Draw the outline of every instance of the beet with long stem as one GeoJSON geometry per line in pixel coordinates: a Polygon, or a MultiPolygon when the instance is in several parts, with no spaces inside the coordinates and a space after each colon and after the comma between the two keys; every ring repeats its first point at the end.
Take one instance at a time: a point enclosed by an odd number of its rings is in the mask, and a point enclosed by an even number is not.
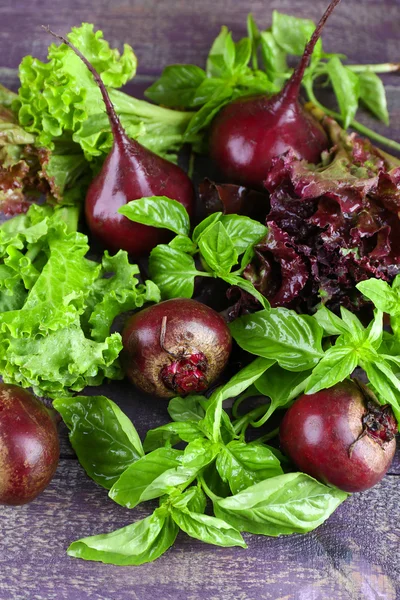
{"type": "Polygon", "coordinates": [[[168,233],[164,230],[135,223],[118,213],[119,208],[130,201],[149,196],[166,196],[181,203],[191,216],[194,210],[194,192],[192,183],[186,173],[180,168],[155,154],[134,140],[128,137],[117,115],[106,88],[99,74],[78,48],[65,38],[52,32],[48,27],[43,27],[46,31],[70,47],[84,63],[92,74],[101,92],[111,127],[113,138],[113,146],[102,167],[100,172],[91,183],[86,196],[85,207],[86,220],[91,232],[108,250],[115,251],[122,249],[134,256],[146,255],[152,248],[168,239],[168,233]]]}
{"type": "Polygon", "coordinates": [[[228,181],[257,188],[261,188],[274,158],[292,149],[298,157],[312,163],[320,162],[321,152],[329,147],[329,142],[326,134],[321,126],[299,102],[301,83],[312,54],[327,19],[340,0],[333,0],[330,4],[317,26],[294,73],[281,92],[273,96],[261,95],[238,99],[224,107],[215,120],[212,126],[210,140],[210,153],[221,173],[228,181]]]}

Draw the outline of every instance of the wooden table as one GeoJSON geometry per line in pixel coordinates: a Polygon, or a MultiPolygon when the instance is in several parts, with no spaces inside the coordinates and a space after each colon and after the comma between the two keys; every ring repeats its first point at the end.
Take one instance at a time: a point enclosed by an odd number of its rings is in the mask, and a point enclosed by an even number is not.
{"type": "MultiPolygon", "coordinates": [[[[400,493],[400,462],[397,458],[384,482],[365,493],[352,495],[324,525],[308,535],[274,539],[245,535],[249,550],[210,547],[180,534],[174,547],[155,563],[138,567],[116,567],[80,561],[67,557],[65,551],[70,542],[80,537],[113,530],[142,517],[150,508],[140,507],[131,513],[110,501],[105,491],[87,478],[68,443],[66,431],[61,429],[62,450],[59,468],[52,483],[39,499],[24,507],[0,509],[0,600],[177,600],[263,600],[394,600],[400,596],[400,493]]],[[[245,15],[251,10],[260,24],[269,25],[272,8],[318,20],[328,0],[270,0],[248,0],[204,0],[197,2],[185,0],[14,0],[0,2],[0,82],[17,89],[17,67],[23,55],[30,54],[44,59],[49,39],[39,29],[40,23],[48,24],[61,33],[85,20],[95,23],[112,45],[132,44],[139,59],[139,74],[127,90],[139,96],[165,65],[176,62],[204,64],[207,51],[221,24],[227,24],[237,36],[245,35],[245,15]]],[[[325,50],[345,52],[353,62],[383,62],[400,60],[400,0],[342,0],[324,34],[325,50]]],[[[104,393],[118,402],[133,420],[140,433],[167,421],[166,404],[154,401],[141,402],[131,387],[124,382],[91,392],[104,393]]],[[[392,123],[390,135],[400,142],[400,77],[390,75],[386,80],[392,123]]],[[[385,133],[386,127],[373,123],[375,128],[385,133]]],[[[373,124],[364,114],[361,120],[373,124]]]]}

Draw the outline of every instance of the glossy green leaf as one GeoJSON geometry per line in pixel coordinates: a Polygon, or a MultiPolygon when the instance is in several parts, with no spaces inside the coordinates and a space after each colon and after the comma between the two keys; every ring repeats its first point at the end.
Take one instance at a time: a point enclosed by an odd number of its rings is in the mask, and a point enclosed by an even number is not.
{"type": "Polygon", "coordinates": [[[393,371],[390,365],[383,357],[372,361],[362,361],[361,366],[365,371],[372,387],[381,404],[390,404],[400,428],[400,381],[393,372],[393,371]]]}
{"type": "MultiPolygon", "coordinates": [[[[315,29],[315,24],[311,20],[296,17],[278,12],[274,9],[272,17],[272,34],[275,40],[278,44],[286,53],[298,56],[302,56],[306,45],[315,29]]],[[[315,56],[320,56],[322,52],[322,42],[319,40],[314,50],[315,56]]]]}
{"type": "Polygon", "coordinates": [[[237,440],[233,440],[222,449],[217,458],[216,465],[218,471],[223,481],[228,481],[233,495],[263,480],[279,475],[283,474],[279,461],[273,453],[267,447],[262,444],[250,444],[237,440]]]}
{"type": "Polygon", "coordinates": [[[326,65],[329,77],[336,96],[343,122],[344,129],[348,128],[354,118],[357,111],[360,92],[360,85],[358,75],[343,65],[338,56],[333,56],[326,65]]]}
{"type": "Polygon", "coordinates": [[[265,297],[255,288],[251,282],[247,280],[240,276],[231,273],[229,274],[224,274],[220,276],[225,281],[230,284],[237,286],[244,290],[248,293],[254,296],[265,310],[270,310],[270,305],[266,297],[265,297]]]}
{"type": "Polygon", "coordinates": [[[174,249],[167,245],[159,245],[151,251],[149,262],[149,272],[151,278],[161,291],[161,295],[164,300],[177,297],[186,298],[192,298],[194,291],[194,278],[205,274],[198,271],[195,266],[194,259],[184,252],[174,249]]]}
{"type": "Polygon", "coordinates": [[[114,402],[103,396],[77,396],[72,398],[60,398],[54,401],[53,406],[61,415],[69,430],[69,438],[81,464],[89,476],[97,483],[109,490],[127,468],[142,457],[144,453],[140,439],[133,424],[114,402]]]}
{"type": "Polygon", "coordinates": [[[168,405],[168,413],[173,421],[182,421],[184,422],[189,421],[196,422],[201,420],[205,414],[204,404],[206,400],[204,396],[190,395],[183,398],[179,396],[171,399],[168,405]]]}
{"type": "Polygon", "coordinates": [[[311,317],[296,314],[294,311],[282,308],[259,311],[254,314],[241,317],[230,324],[230,329],[233,337],[240,347],[253,354],[277,361],[284,368],[295,371],[307,370],[315,366],[323,355],[321,344],[322,336],[322,329],[315,320],[311,317]]]}
{"type": "Polygon", "coordinates": [[[306,389],[306,394],[312,394],[324,389],[329,388],[346,379],[354,370],[358,363],[358,355],[357,351],[354,347],[340,346],[335,346],[327,350],[321,361],[314,369],[308,382],[306,389]]]}
{"type": "Polygon", "coordinates": [[[198,513],[204,513],[206,507],[207,501],[206,497],[204,493],[199,485],[195,485],[190,487],[184,492],[176,497],[170,496],[171,503],[175,508],[181,510],[187,508],[191,511],[198,513]]]}
{"type": "Polygon", "coordinates": [[[71,544],[67,552],[69,556],[86,560],[91,560],[114,565],[139,565],[153,561],[163,554],[174,542],[178,532],[178,528],[171,518],[167,516],[164,509],[160,508],[155,510],[153,514],[144,519],[111,533],[87,537],[71,544]]]}
{"type": "MultiPolygon", "coordinates": [[[[120,477],[114,484],[109,493],[110,498],[119,504],[128,508],[133,508],[138,504],[148,498],[146,493],[156,479],[165,472],[170,470],[174,470],[181,464],[183,452],[169,448],[160,448],[144,456],[125,470],[120,477]]],[[[166,492],[160,492],[160,494],[151,496],[155,498],[166,492]]]]}
{"type": "Polygon", "coordinates": [[[217,274],[222,273],[229,273],[232,267],[237,263],[238,255],[235,249],[234,244],[221,221],[219,220],[201,234],[199,238],[198,243],[201,254],[211,269],[213,269],[217,274]]]}
{"type": "Polygon", "coordinates": [[[310,375],[311,371],[293,372],[285,370],[277,364],[268,369],[255,383],[255,386],[259,392],[271,399],[270,406],[267,415],[267,419],[271,416],[274,411],[279,408],[285,408],[289,406],[297,396],[301,395],[305,388],[307,380],[310,375]]]}
{"type": "Polygon", "coordinates": [[[182,441],[188,442],[192,441],[198,437],[203,435],[201,431],[194,421],[186,421],[182,422],[178,422],[170,423],[148,431],[145,439],[143,445],[146,452],[150,452],[160,447],[168,445],[173,446],[182,441]]]}
{"type": "Polygon", "coordinates": [[[197,247],[188,236],[184,235],[177,235],[169,242],[168,246],[174,249],[188,254],[193,255],[197,252],[197,247]]]}
{"type": "Polygon", "coordinates": [[[233,215],[223,215],[220,220],[232,242],[238,255],[239,256],[247,250],[249,246],[252,246],[261,240],[267,234],[267,228],[257,221],[241,215],[231,214],[233,215]]]}
{"type": "Polygon", "coordinates": [[[132,221],[146,225],[171,230],[177,234],[188,235],[190,228],[190,221],[188,213],[182,204],[175,200],[164,196],[153,196],[134,200],[120,207],[117,211],[132,221]]]}
{"type": "Polygon", "coordinates": [[[192,236],[193,242],[197,244],[200,237],[207,229],[212,227],[216,222],[221,220],[223,213],[221,212],[217,212],[211,214],[204,219],[194,228],[192,236]]]}
{"type": "Polygon", "coordinates": [[[240,546],[247,549],[247,546],[239,532],[223,520],[207,515],[193,512],[187,509],[179,510],[172,508],[171,515],[176,524],[191,537],[210,544],[225,547],[240,546]]]}
{"type": "Polygon", "coordinates": [[[382,80],[372,71],[365,71],[358,74],[360,87],[360,100],[371,112],[376,117],[387,125],[389,125],[389,114],[387,105],[386,92],[382,80]]]}
{"type": "Polygon", "coordinates": [[[214,502],[214,510],[216,515],[227,522],[240,531],[246,531],[252,533],[273,536],[295,533],[305,533],[314,529],[323,523],[349,495],[337,489],[328,487],[303,473],[288,473],[260,482],[233,496],[219,500],[214,502]]]}
{"type": "Polygon", "coordinates": [[[157,104],[173,108],[180,107],[191,107],[197,89],[205,79],[206,75],[203,69],[195,65],[171,65],[164,68],[161,77],[148,88],[145,92],[145,96],[157,104]]]}

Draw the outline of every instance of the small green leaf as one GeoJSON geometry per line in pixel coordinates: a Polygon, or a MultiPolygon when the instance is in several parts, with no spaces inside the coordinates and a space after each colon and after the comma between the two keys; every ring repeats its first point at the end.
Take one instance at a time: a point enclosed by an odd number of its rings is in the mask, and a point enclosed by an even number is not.
{"type": "Polygon", "coordinates": [[[211,214],[199,223],[195,228],[192,235],[193,243],[198,244],[199,239],[202,234],[215,223],[221,219],[223,215],[222,211],[211,214]]]}
{"type": "Polygon", "coordinates": [[[230,269],[237,263],[238,256],[233,243],[224,226],[220,220],[219,220],[201,234],[199,238],[198,243],[201,254],[211,269],[212,269],[218,274],[223,273],[229,273],[230,269]]]}
{"type": "Polygon", "coordinates": [[[288,68],[286,60],[286,53],[278,44],[270,31],[261,32],[260,41],[261,55],[266,73],[270,81],[276,84],[280,87],[284,84],[284,80],[281,75],[288,72],[288,68]]]}
{"type": "Polygon", "coordinates": [[[180,397],[176,397],[171,399],[168,406],[168,412],[170,416],[174,421],[183,422],[189,421],[194,422],[200,421],[205,416],[205,410],[202,405],[207,402],[204,396],[190,395],[184,398],[180,397]]]}
{"type": "Polygon", "coordinates": [[[367,298],[373,302],[376,308],[391,315],[400,314],[400,296],[397,291],[392,288],[388,283],[380,279],[371,278],[356,285],[357,289],[367,298]]]}
{"type": "Polygon", "coordinates": [[[181,494],[175,497],[171,496],[171,504],[176,508],[180,510],[187,508],[191,511],[198,513],[204,513],[206,506],[207,502],[206,497],[204,493],[199,485],[196,485],[189,488],[181,494]]]}
{"type": "MultiPolygon", "coordinates": [[[[133,508],[145,499],[151,499],[146,497],[146,493],[154,482],[166,471],[175,470],[181,464],[183,452],[169,448],[160,448],[144,456],[124,471],[120,477],[114,484],[109,493],[110,498],[119,504],[128,508],[133,508]]],[[[166,492],[160,492],[160,496],[166,492]]],[[[157,494],[151,497],[157,497],[157,494]]]]}
{"type": "Polygon", "coordinates": [[[167,245],[159,245],[151,251],[149,262],[149,271],[151,279],[156,283],[160,290],[163,299],[168,299],[177,297],[186,298],[192,298],[194,290],[194,280],[196,276],[204,276],[204,273],[197,270],[193,258],[187,254],[179,250],[174,249],[167,245]]]}
{"type": "Polygon", "coordinates": [[[343,65],[338,56],[334,56],[329,61],[326,66],[328,74],[334,90],[343,120],[343,125],[344,129],[348,128],[354,118],[357,111],[360,92],[360,85],[358,75],[343,65]]]}
{"type": "Polygon", "coordinates": [[[321,361],[314,369],[306,387],[306,394],[312,394],[324,389],[329,388],[349,377],[358,364],[358,355],[357,350],[353,347],[339,346],[335,346],[328,349],[321,361]]]}
{"type": "MultiPolygon", "coordinates": [[[[272,19],[272,35],[278,44],[286,53],[298,56],[302,56],[306,45],[310,39],[315,29],[315,24],[311,20],[296,17],[278,12],[274,9],[272,19]]],[[[318,58],[322,53],[322,43],[319,39],[313,52],[318,58]]]]}
{"type": "Polygon", "coordinates": [[[118,212],[131,220],[142,224],[159,228],[169,229],[177,234],[188,235],[190,228],[190,222],[188,214],[183,205],[175,200],[162,196],[153,196],[134,200],[119,208],[118,212]]]}
{"type": "Polygon", "coordinates": [[[220,220],[232,242],[239,256],[247,250],[249,246],[252,246],[261,240],[267,234],[267,228],[259,222],[244,216],[233,214],[231,215],[223,215],[220,220]]]}
{"type": "Polygon", "coordinates": [[[158,508],[149,517],[110,533],[84,538],[71,544],[67,552],[69,556],[86,560],[90,560],[117,565],[139,565],[156,560],[160,556],[174,543],[178,532],[178,528],[170,516],[166,516],[164,508],[158,508]]]}
{"type": "Polygon", "coordinates": [[[219,275],[225,281],[231,285],[234,285],[239,287],[255,297],[260,303],[262,307],[266,310],[270,310],[270,305],[266,297],[265,297],[255,288],[251,282],[247,280],[240,276],[231,273],[229,274],[219,275]]]}
{"type": "Polygon", "coordinates": [[[267,447],[262,444],[250,444],[237,440],[233,440],[224,447],[217,457],[216,466],[222,480],[229,483],[233,495],[259,482],[268,478],[283,474],[279,461],[273,453],[267,447]]]}
{"type": "Polygon", "coordinates": [[[275,364],[262,375],[255,383],[257,390],[262,394],[270,398],[271,402],[270,406],[268,410],[266,420],[270,417],[275,410],[279,408],[285,408],[289,406],[297,396],[299,396],[305,389],[306,382],[310,374],[310,371],[294,372],[282,369],[279,365],[275,364]]]}
{"type": "Polygon", "coordinates": [[[260,33],[256,23],[252,14],[250,12],[247,17],[247,30],[251,45],[251,54],[252,66],[253,70],[258,70],[258,58],[257,53],[260,36],[260,33]]]}
{"type": "Polygon", "coordinates": [[[372,71],[365,71],[358,74],[360,86],[360,101],[379,119],[389,126],[389,114],[387,106],[386,91],[381,79],[372,71]]]}
{"type": "Polygon", "coordinates": [[[376,395],[381,404],[390,404],[392,408],[400,428],[400,381],[393,372],[388,362],[382,357],[376,357],[375,361],[362,361],[361,364],[362,368],[364,369],[376,395]]]}
{"type": "Polygon", "coordinates": [[[234,71],[237,72],[243,70],[248,64],[250,60],[252,47],[251,42],[249,38],[243,38],[235,44],[235,56],[234,71]]]}
{"type": "Polygon", "coordinates": [[[214,502],[214,511],[217,516],[227,522],[240,531],[271,536],[285,535],[295,533],[305,533],[314,529],[324,522],[347,497],[346,493],[337,489],[326,486],[303,473],[289,473],[262,481],[231,497],[220,499],[214,502]]]}
{"type": "Polygon", "coordinates": [[[233,91],[230,86],[223,82],[221,85],[218,84],[209,100],[198,111],[194,113],[186,129],[184,139],[190,142],[190,138],[209,125],[215,116],[221,109],[224,106],[232,99],[233,91]]]}
{"type": "Polygon", "coordinates": [[[195,422],[189,421],[185,421],[183,422],[178,422],[170,423],[148,431],[143,444],[145,452],[150,452],[160,447],[168,445],[173,446],[182,441],[189,442],[202,435],[201,430],[197,427],[195,422]]]}
{"type": "Polygon", "coordinates": [[[72,398],[60,398],[54,401],[53,406],[61,415],[69,430],[69,438],[81,464],[89,476],[95,481],[107,489],[111,488],[125,470],[142,457],[144,453],[140,439],[133,424],[114,402],[103,396],[77,396],[72,398]]]}
{"type": "Polygon", "coordinates": [[[148,88],[145,92],[145,96],[157,104],[173,108],[180,107],[190,107],[197,90],[205,79],[206,75],[203,69],[194,65],[169,65],[163,71],[161,77],[148,88]]]}
{"type": "Polygon", "coordinates": [[[197,247],[188,236],[184,235],[177,235],[169,242],[168,246],[176,250],[183,252],[187,254],[194,255],[197,251],[197,247]]]}
{"type": "Polygon", "coordinates": [[[339,317],[323,305],[321,305],[317,311],[313,316],[324,331],[327,336],[335,335],[348,334],[349,330],[347,326],[340,317],[339,317]]]}
{"type": "Polygon", "coordinates": [[[253,354],[277,361],[282,367],[292,371],[301,371],[310,369],[318,363],[323,354],[321,345],[322,335],[322,330],[314,318],[298,314],[291,310],[280,308],[264,310],[251,315],[246,315],[237,319],[230,324],[230,329],[233,337],[240,347],[253,354]]]}
{"type": "Polygon", "coordinates": [[[173,508],[171,511],[171,515],[176,524],[191,537],[207,543],[219,546],[226,547],[240,546],[247,549],[247,546],[239,532],[224,521],[215,517],[196,513],[186,509],[180,510],[173,508]]]}

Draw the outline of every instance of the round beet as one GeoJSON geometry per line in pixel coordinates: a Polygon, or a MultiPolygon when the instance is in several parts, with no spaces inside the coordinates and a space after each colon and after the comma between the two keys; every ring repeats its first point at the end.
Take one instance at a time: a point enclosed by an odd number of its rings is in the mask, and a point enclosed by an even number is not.
{"type": "Polygon", "coordinates": [[[301,395],[287,411],[280,428],[280,441],[282,449],[302,471],[317,479],[349,492],[363,491],[378,483],[383,477],[391,464],[396,448],[395,435],[397,431],[397,424],[390,407],[379,405],[369,390],[360,384],[347,380],[331,388],[309,395],[301,395]]]}
{"type": "Polygon", "coordinates": [[[52,478],[57,467],[59,456],[59,443],[56,425],[47,408],[40,401],[27,391],[15,385],[0,384],[0,504],[20,505],[30,502],[44,490],[52,478]]]}
{"type": "Polygon", "coordinates": [[[130,318],[125,327],[122,335],[123,349],[121,356],[125,372],[134,384],[145,392],[166,398],[190,393],[203,392],[221,374],[228,360],[232,343],[230,332],[223,318],[215,311],[202,303],[189,299],[173,299],[156,304],[137,313],[130,318]]]}

